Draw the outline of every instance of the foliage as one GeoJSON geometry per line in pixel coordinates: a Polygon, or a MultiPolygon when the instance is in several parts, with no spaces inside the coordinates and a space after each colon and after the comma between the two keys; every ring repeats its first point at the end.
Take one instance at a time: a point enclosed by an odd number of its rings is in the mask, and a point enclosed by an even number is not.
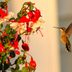
{"type": "Polygon", "coordinates": [[[7,2],[0,2],[0,70],[2,70],[4,72],[9,68],[11,69],[11,72],[34,72],[36,68],[36,63],[32,56],[28,53],[29,49],[29,46],[27,42],[24,41],[27,41],[23,39],[22,36],[22,35],[27,36],[28,36],[32,33],[36,32],[36,31],[40,30],[40,26],[42,22],[41,21],[40,19],[41,15],[39,8],[38,10],[35,6],[34,7],[35,3],[29,2],[24,2],[24,3],[21,9],[17,14],[17,18],[14,18],[13,13],[8,13],[8,8],[7,4],[8,0],[5,1],[7,2]],[[17,59],[13,62],[15,63],[11,63],[11,59],[12,59],[15,58],[17,59]],[[30,56],[30,60],[28,61],[27,62],[27,57],[30,56]],[[19,45],[20,41],[21,43],[19,47],[19,45]]]}

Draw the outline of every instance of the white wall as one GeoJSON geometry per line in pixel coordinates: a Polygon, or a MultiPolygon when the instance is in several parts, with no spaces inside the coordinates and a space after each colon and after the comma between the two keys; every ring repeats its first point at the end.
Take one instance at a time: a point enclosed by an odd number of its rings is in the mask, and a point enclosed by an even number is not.
{"type": "MultiPolygon", "coordinates": [[[[35,59],[36,59],[37,63],[37,67],[36,72],[60,72],[60,60],[59,49],[58,38],[58,34],[57,30],[53,28],[53,27],[58,25],[58,21],[57,6],[57,0],[32,0],[30,1],[35,2],[37,7],[41,10],[43,18],[45,21],[44,25],[43,23],[43,28],[42,30],[44,37],[41,37],[40,33],[35,33],[35,34],[30,36],[30,44],[29,42],[30,48],[30,52],[35,59]]],[[[10,4],[9,5],[9,9],[13,11],[14,11],[15,15],[17,13],[20,8],[22,3],[24,2],[22,1],[29,1],[27,0],[11,0],[10,4]]]]}

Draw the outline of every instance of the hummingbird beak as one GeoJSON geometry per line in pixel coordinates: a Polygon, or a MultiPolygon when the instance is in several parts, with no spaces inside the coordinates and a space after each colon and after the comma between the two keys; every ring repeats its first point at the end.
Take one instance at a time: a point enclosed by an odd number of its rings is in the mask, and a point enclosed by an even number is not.
{"type": "Polygon", "coordinates": [[[62,27],[54,27],[52,28],[62,29],[62,27]]]}

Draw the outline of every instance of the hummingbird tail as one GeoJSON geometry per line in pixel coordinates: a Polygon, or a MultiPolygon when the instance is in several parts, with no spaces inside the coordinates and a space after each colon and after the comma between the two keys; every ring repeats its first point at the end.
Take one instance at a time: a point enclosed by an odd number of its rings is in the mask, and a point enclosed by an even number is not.
{"type": "Polygon", "coordinates": [[[71,52],[71,45],[68,39],[68,42],[66,44],[66,48],[68,52],[71,52]]]}

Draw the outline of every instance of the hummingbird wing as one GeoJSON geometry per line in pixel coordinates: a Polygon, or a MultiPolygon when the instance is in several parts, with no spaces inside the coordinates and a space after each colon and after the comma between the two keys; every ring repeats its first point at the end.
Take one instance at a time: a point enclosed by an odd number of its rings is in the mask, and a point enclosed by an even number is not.
{"type": "Polygon", "coordinates": [[[66,48],[68,52],[71,52],[71,45],[69,39],[68,41],[68,37],[67,39],[66,48]]]}
{"type": "Polygon", "coordinates": [[[68,27],[65,32],[66,32],[67,37],[71,37],[70,36],[72,33],[72,22],[68,27]]]}

